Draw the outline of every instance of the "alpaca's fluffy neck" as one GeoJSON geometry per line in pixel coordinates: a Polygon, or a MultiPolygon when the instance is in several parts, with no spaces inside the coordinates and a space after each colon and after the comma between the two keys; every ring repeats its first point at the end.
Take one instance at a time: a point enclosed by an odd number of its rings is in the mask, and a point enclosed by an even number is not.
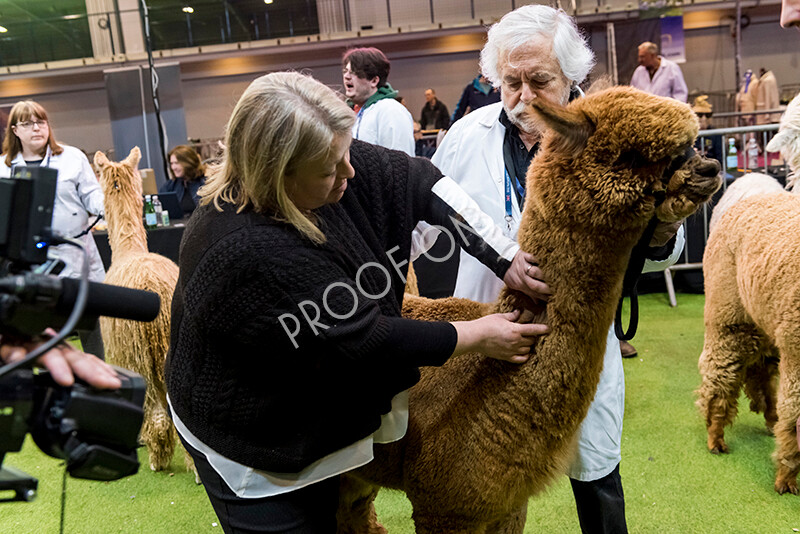
{"type": "Polygon", "coordinates": [[[128,196],[121,192],[106,192],[105,201],[105,215],[108,225],[109,242],[112,252],[112,264],[122,257],[132,253],[148,253],[147,238],[142,218],[142,201],[140,195],[128,196]]]}
{"type": "MultiPolygon", "coordinates": [[[[556,228],[533,211],[526,213],[519,237],[521,248],[538,258],[543,272],[554,292],[547,305],[547,320],[552,332],[538,341],[531,361],[509,374],[508,364],[486,359],[486,372],[497,377],[497,387],[517,387],[518,393],[513,406],[503,406],[504,412],[517,411],[512,417],[531,422],[531,431],[540,433],[534,438],[531,434],[532,448],[521,447],[527,454],[526,466],[522,471],[523,478],[546,473],[550,475],[539,478],[537,484],[556,475],[568,460],[571,443],[593,399],[602,368],[608,331],[613,321],[630,252],[644,229],[639,232],[618,232],[614,235],[589,235],[556,228]]],[[[504,287],[496,304],[496,311],[509,311],[522,305],[519,294],[504,287]]],[[[486,403],[494,396],[486,395],[486,403]]]]}

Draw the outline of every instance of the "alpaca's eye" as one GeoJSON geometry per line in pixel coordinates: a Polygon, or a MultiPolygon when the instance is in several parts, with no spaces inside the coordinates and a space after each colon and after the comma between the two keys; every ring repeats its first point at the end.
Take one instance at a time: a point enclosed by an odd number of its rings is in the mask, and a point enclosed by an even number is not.
{"type": "Polygon", "coordinates": [[[637,152],[632,150],[628,150],[620,154],[620,155],[614,163],[614,167],[619,168],[628,168],[639,167],[647,163],[647,162],[643,156],[637,152]]]}

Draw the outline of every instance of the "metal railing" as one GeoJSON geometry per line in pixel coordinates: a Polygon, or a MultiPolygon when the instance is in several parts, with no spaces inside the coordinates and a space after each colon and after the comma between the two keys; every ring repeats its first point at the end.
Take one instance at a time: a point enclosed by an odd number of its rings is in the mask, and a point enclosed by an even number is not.
{"type": "MultiPolygon", "coordinates": [[[[722,193],[736,178],[733,173],[740,175],[757,171],[770,175],[770,163],[780,161],[780,154],[766,152],[766,147],[772,132],[778,131],[779,124],[762,125],[704,130],[699,132],[698,141],[701,152],[720,161],[722,168],[722,193]],[[728,153],[729,142],[733,138],[736,149],[735,157],[728,153]],[[736,168],[729,168],[729,155],[731,159],[736,158],[736,168]],[[755,140],[755,145],[749,142],[751,138],[755,140]]],[[[680,261],[663,272],[670,306],[677,307],[677,299],[673,281],[673,274],[678,271],[702,269],[702,259],[690,258],[690,250],[695,244],[691,242],[699,236],[690,236],[686,222],[684,226],[686,240],[680,261]]],[[[707,202],[698,212],[692,215],[693,223],[700,223],[702,230],[702,245],[699,250],[704,251],[709,235],[709,224],[712,208],[707,202]]],[[[783,178],[785,179],[786,168],[784,165],[783,178]]]]}

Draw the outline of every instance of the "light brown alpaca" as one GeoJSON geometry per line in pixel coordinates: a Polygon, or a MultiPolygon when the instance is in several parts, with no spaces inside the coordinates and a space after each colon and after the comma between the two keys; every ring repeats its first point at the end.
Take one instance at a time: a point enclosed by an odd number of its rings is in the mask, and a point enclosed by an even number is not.
{"type": "Polygon", "coordinates": [[[138,147],[134,147],[126,159],[118,163],[110,162],[102,152],[96,152],[94,161],[100,172],[100,182],[105,198],[105,216],[108,226],[109,243],[112,251],[112,262],[105,279],[106,283],[158,293],[161,300],[161,309],[156,319],[150,323],[103,317],[100,322],[107,361],[141,374],[147,381],[144,421],[140,438],[148,450],[151,470],[165,470],[170,464],[175,446],[175,431],[168,413],[164,380],[164,365],[169,343],[171,302],[178,275],[178,267],[174,262],[163,256],[148,252],[146,232],[142,220],[142,185],[136,169],[141,156],[138,147]]]}
{"type": "MultiPolygon", "coordinates": [[[[800,221],[800,196],[781,192],[746,197],[727,207],[712,229],[703,259],[706,298],[704,347],[699,362],[702,379],[697,404],[706,421],[709,451],[716,454],[729,452],[724,437],[724,427],[731,424],[736,417],[739,392],[743,387],[750,400],[750,410],[764,413],[767,427],[775,433],[776,448],[773,456],[777,466],[775,489],[778,493],[798,493],[797,477],[800,467],[796,425],[800,417],[800,265],[797,260],[800,236],[796,230],[800,221]],[[777,399],[775,385],[779,369],[780,375],[777,399]]],[[[730,193],[735,193],[733,186],[722,197],[721,205],[730,193]]],[[[773,180],[764,176],[761,181],[773,180]]]]}
{"type": "MultiPolygon", "coordinates": [[[[371,505],[379,485],[404,490],[411,502],[417,533],[522,533],[528,498],[538,493],[564,472],[573,455],[576,432],[593,398],[601,370],[607,333],[612,323],[630,253],[652,217],[673,222],[688,216],[719,187],[718,165],[693,158],[671,176],[662,177],[672,159],[684,153],[697,134],[697,121],[687,105],[620,86],[579,100],[562,109],[536,98],[534,108],[549,130],[527,176],[528,196],[518,237],[522,249],[535,255],[554,293],[544,311],[552,332],[537,342],[527,363],[517,366],[472,353],[450,360],[441,368],[424,368],[421,381],[410,391],[409,426],[406,438],[392,444],[375,446],[375,459],[347,479],[340,504],[340,533],[382,532],[371,505]]],[[[535,308],[526,297],[505,288],[494,306],[458,299],[431,300],[407,297],[403,315],[423,319],[459,320],[522,307],[535,308]]]]}

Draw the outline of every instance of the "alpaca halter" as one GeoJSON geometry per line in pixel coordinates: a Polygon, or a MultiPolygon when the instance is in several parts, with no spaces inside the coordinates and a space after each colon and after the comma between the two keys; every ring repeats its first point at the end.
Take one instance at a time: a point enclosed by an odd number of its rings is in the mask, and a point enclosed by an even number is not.
{"type": "MultiPolygon", "coordinates": [[[[637,288],[638,280],[647,257],[647,252],[656,227],[659,221],[655,214],[648,224],[641,238],[634,247],[624,276],[622,293],[616,310],[614,324],[615,334],[618,339],[627,341],[634,337],[638,327],[638,295],[637,288]],[[622,328],[622,306],[625,296],[630,296],[630,317],[627,331],[622,328]]],[[[697,155],[691,145],[686,148],[684,153],[674,159],[662,174],[662,178],[668,179],[689,160],[697,155]]],[[[662,190],[654,192],[656,209],[664,202],[667,193],[662,190]]]]}

